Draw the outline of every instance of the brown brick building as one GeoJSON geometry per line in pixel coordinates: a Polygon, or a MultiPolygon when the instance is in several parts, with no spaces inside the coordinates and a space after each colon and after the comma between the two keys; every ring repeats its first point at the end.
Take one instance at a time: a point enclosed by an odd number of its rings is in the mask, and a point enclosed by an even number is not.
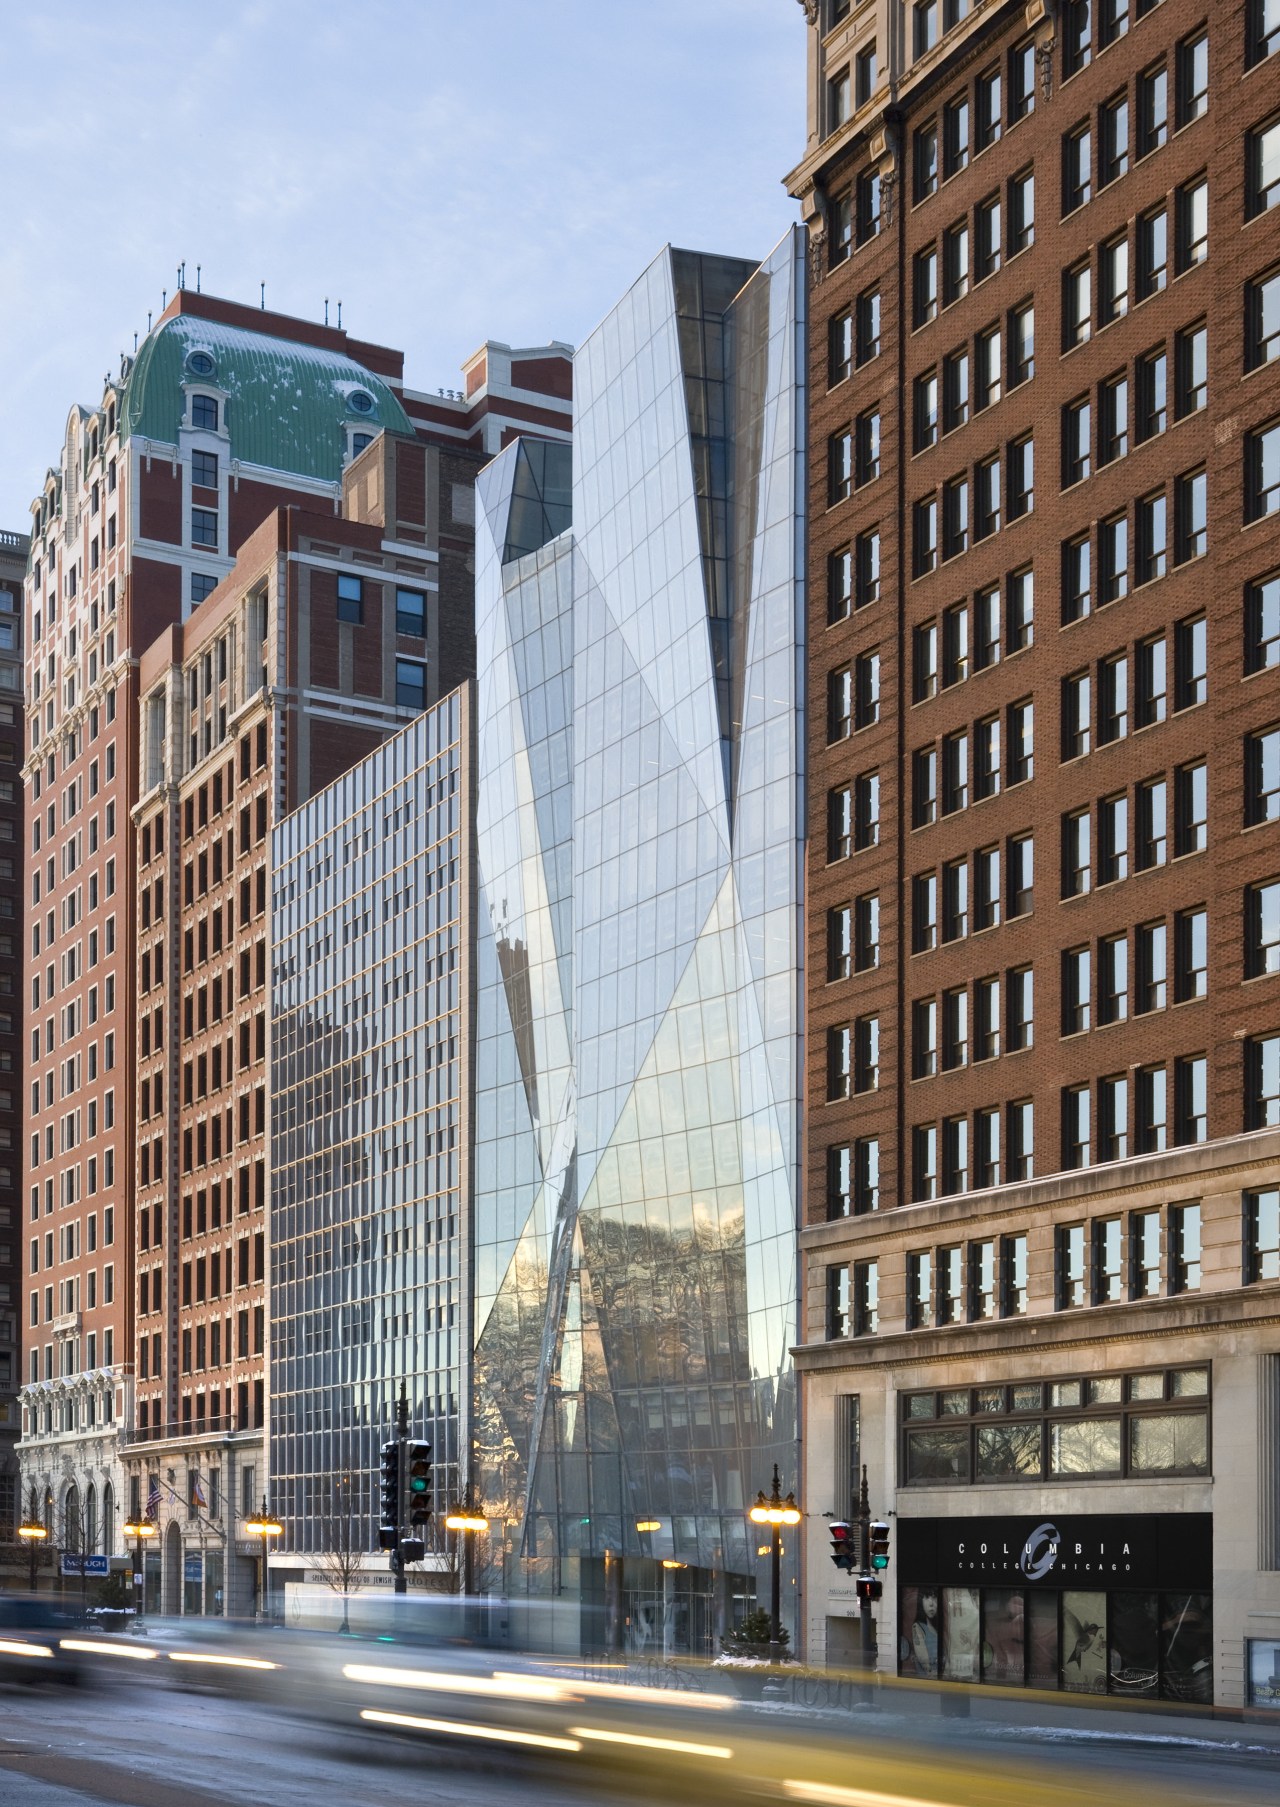
{"type": "Polygon", "coordinates": [[[470,363],[472,394],[423,395],[403,387],[401,355],[330,329],[182,291],[94,410],[73,409],[62,458],[35,506],[26,587],[31,960],[28,971],[30,1214],[21,1456],[59,1547],[116,1553],[123,1512],[138,1504],[160,1515],[165,1536],[148,1594],[171,1610],[235,1610],[248,1602],[237,1571],[221,1569],[243,1501],[228,1472],[254,1464],[231,1450],[224,1497],[207,1436],[260,1439],[264,1405],[265,1124],[265,854],[270,821],[334,777],[470,669],[474,472],[509,431],[568,431],[565,348],[484,347],[470,363]],[[182,1548],[192,1536],[204,1561],[198,1582],[182,1548]]]}
{"type": "MultiPolygon", "coordinates": [[[[811,232],[809,1142],[804,1349],[809,1511],[847,1514],[860,1449],[877,1508],[899,1513],[901,1593],[881,1608],[880,1666],[977,1680],[998,1620],[1010,1680],[1074,1686],[1048,1630],[1050,1592],[960,1585],[946,1537],[979,1511],[1013,1537],[1018,1516],[1185,1516],[1189,1548],[1212,1513],[1205,1551],[1104,1602],[1109,1643],[1097,1690],[1203,1694],[1241,1705],[1280,1631],[1280,1198],[1274,1133],[1280,1113],[1280,215],[1280,62],[1269,9],[1115,0],[1047,7],[825,2],[810,12],[809,147],[790,180],[811,232]],[[1147,1626],[1179,1611],[1198,1625],[1194,1680],[1147,1626]]],[[[815,1537],[809,1553],[809,1640],[817,1652],[848,1650],[852,1592],[815,1537]]],[[[1053,1574],[1054,1639],[1083,1606],[1053,1574]]]]}
{"type": "Polygon", "coordinates": [[[22,1297],[21,1075],[22,917],[24,837],[22,773],[23,747],[22,694],[22,590],[28,543],[25,534],[0,531],[0,1547],[9,1543],[25,1503],[19,1496],[19,1466],[15,1448],[19,1432],[19,1314],[22,1297]]]}

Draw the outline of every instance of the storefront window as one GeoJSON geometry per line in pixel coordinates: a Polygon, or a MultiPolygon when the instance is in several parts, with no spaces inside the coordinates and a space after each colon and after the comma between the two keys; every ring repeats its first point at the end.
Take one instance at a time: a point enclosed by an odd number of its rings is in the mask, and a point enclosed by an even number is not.
{"type": "Polygon", "coordinates": [[[980,1677],[980,1640],[981,1620],[980,1593],[978,1589],[953,1587],[943,1589],[942,1678],[949,1681],[978,1681],[980,1677]]]}
{"type": "Polygon", "coordinates": [[[1247,1698],[1249,1706],[1280,1709],[1280,1641],[1264,1640],[1249,1640],[1247,1644],[1247,1698]]]}
{"type": "Polygon", "coordinates": [[[1067,1691],[1089,1693],[1106,1693],[1106,1594],[1099,1592],[1068,1589],[1062,1593],[1061,1652],[1060,1686],[1067,1691]]]}

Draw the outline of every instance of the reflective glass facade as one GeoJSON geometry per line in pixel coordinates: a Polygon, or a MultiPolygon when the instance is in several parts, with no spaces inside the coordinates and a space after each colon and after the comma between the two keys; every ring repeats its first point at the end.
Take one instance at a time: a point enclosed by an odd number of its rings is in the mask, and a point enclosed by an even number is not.
{"type": "Polygon", "coordinates": [[[799,236],[788,235],[764,264],[665,250],[575,357],[572,527],[557,533],[563,449],[508,447],[477,485],[478,748],[475,1207],[475,1441],[486,1513],[505,1522],[502,1588],[579,1596],[588,1643],[705,1650],[751,1599],[768,1568],[745,1510],[778,1463],[794,1479],[795,1401],[789,1349],[795,1339],[802,870],[804,271],[799,236]]]}
{"type": "Polygon", "coordinates": [[[272,1367],[270,1429],[271,1499],[286,1528],[282,1553],[322,1551],[349,1537],[359,1549],[376,1547],[379,1447],[393,1432],[396,1395],[406,1380],[413,1432],[434,1444],[436,1500],[456,1498],[463,1359],[467,1107],[466,1054],[469,689],[453,693],[279,824],[274,835],[271,1274],[272,1367]]]}

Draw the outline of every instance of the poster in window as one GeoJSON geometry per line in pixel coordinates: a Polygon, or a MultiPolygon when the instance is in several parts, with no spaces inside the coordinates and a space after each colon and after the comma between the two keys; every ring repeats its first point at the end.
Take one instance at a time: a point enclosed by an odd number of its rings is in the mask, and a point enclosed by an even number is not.
{"type": "Polygon", "coordinates": [[[921,1677],[936,1677],[938,1672],[940,1605],[940,1591],[935,1587],[906,1587],[901,1592],[899,1671],[903,1675],[921,1677]]]}
{"type": "Polygon", "coordinates": [[[1213,1682],[1211,1595],[1206,1594],[1162,1594],[1160,1620],[1161,1698],[1209,1704],[1212,1700],[1213,1682]]]}
{"type": "Polygon", "coordinates": [[[1027,1596],[1028,1686],[1056,1691],[1060,1684],[1059,1637],[1059,1599],[1057,1592],[1031,1592],[1027,1596]]]}
{"type": "Polygon", "coordinates": [[[953,1587],[943,1591],[942,1678],[951,1681],[975,1681],[979,1680],[980,1632],[979,1590],[973,1588],[953,1587]]]}
{"type": "Polygon", "coordinates": [[[1280,1710],[1280,1641],[1266,1640],[1248,1640],[1248,1705],[1280,1710]]]}
{"type": "Polygon", "coordinates": [[[1108,1671],[1108,1690],[1113,1694],[1131,1698],[1147,1698],[1156,1696],[1158,1680],[1158,1621],[1157,1598],[1153,1593],[1124,1591],[1112,1595],[1108,1671]]]}
{"type": "Polygon", "coordinates": [[[986,1683],[1019,1686],[1024,1684],[1025,1636],[1023,1591],[1019,1589],[985,1589],[983,1595],[984,1635],[982,1657],[982,1678],[986,1683]]]}
{"type": "Polygon", "coordinates": [[[1102,1592],[1070,1590],[1062,1594],[1061,1650],[1061,1686],[1067,1691],[1102,1694],[1106,1692],[1106,1595],[1102,1592]]]}

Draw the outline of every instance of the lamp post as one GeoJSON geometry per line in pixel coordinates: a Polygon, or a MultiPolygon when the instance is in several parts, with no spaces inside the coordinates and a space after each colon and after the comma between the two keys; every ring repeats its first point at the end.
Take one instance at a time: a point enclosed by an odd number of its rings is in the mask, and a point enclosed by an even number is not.
{"type": "Polygon", "coordinates": [[[255,1572],[256,1580],[256,1596],[255,1619],[264,1622],[267,1616],[265,1587],[267,1540],[283,1533],[284,1526],[270,1514],[264,1497],[260,1510],[245,1520],[244,1528],[247,1534],[260,1540],[255,1572]]]}
{"type": "Polygon", "coordinates": [[[37,1518],[35,1492],[33,1485],[30,1492],[26,1519],[17,1529],[17,1536],[26,1541],[29,1552],[29,1586],[32,1593],[37,1590],[37,1561],[40,1545],[48,1539],[48,1528],[37,1518]]]}
{"type": "MultiPolygon", "coordinates": [[[[464,1600],[469,1602],[474,1590],[474,1538],[488,1533],[488,1522],[472,1504],[472,1491],[469,1483],[462,1504],[446,1516],[444,1525],[462,1538],[463,1569],[462,1588],[464,1600]]],[[[470,1614],[469,1604],[463,1608],[465,1613],[470,1614]]]]}
{"type": "Polygon", "coordinates": [[[157,1535],[157,1527],[148,1515],[141,1514],[136,1518],[132,1518],[123,1525],[123,1535],[134,1538],[134,1565],[133,1570],[135,1613],[136,1623],[141,1624],[145,1607],[145,1592],[143,1558],[144,1539],[157,1535]]]}
{"type": "Polygon", "coordinates": [[[781,1553],[781,1529],[783,1525],[797,1525],[803,1517],[791,1491],[785,1498],[781,1497],[779,1468],[775,1462],[773,1473],[772,1492],[768,1499],[761,1490],[749,1515],[752,1522],[771,1527],[771,1584],[770,1663],[777,1665],[781,1659],[781,1626],[780,1613],[781,1591],[780,1569],[781,1553]]]}

